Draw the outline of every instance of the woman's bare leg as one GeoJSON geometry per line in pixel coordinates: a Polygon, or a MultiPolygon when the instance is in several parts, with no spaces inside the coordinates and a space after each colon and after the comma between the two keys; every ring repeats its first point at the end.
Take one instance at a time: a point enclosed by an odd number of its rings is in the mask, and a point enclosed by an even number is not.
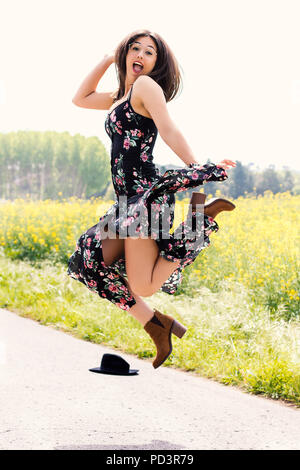
{"type": "Polygon", "coordinates": [[[159,289],[179,265],[180,261],[173,262],[165,260],[163,257],[159,256],[159,250],[155,240],[148,238],[129,238],[124,239],[125,245],[125,260],[127,277],[130,285],[136,294],[144,297],[152,295],[159,290],[159,289]]]}
{"type": "Polygon", "coordinates": [[[118,238],[114,239],[108,238],[106,238],[101,241],[102,243],[102,252],[104,263],[108,266],[118,259],[124,256],[124,239],[120,239],[118,238]]]}
{"type": "Polygon", "coordinates": [[[133,291],[127,280],[125,278],[125,282],[131,294],[134,298],[136,302],[136,304],[131,307],[128,312],[138,321],[144,326],[149,320],[153,317],[154,313],[153,309],[146,304],[139,295],[138,295],[134,292],[133,291]]]}
{"type": "MultiPolygon", "coordinates": [[[[124,256],[124,239],[113,239],[107,238],[102,240],[102,245],[103,257],[104,263],[108,266],[118,259],[124,256]]],[[[141,297],[134,292],[126,279],[124,280],[131,294],[134,298],[137,303],[130,308],[129,313],[144,326],[153,316],[154,312],[141,298],[141,297]]]]}

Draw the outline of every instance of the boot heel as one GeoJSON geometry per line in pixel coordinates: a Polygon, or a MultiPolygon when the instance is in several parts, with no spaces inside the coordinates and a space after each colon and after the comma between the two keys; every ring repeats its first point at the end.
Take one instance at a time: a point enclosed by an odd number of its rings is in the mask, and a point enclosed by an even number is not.
{"type": "Polygon", "coordinates": [[[185,333],[187,329],[188,328],[186,328],[176,320],[175,319],[171,327],[171,329],[172,333],[176,335],[178,338],[182,338],[185,333]]]}

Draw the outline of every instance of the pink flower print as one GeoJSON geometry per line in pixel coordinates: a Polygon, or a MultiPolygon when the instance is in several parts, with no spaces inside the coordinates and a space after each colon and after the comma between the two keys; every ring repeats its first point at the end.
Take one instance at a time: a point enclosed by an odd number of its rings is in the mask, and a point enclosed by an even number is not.
{"type": "Polygon", "coordinates": [[[129,138],[125,138],[124,140],[123,147],[123,149],[124,147],[127,151],[130,146],[130,140],[129,138]]]}
{"type": "Polygon", "coordinates": [[[135,219],[131,216],[127,218],[122,225],[123,227],[125,226],[129,226],[134,220],[135,219]]]}
{"type": "Polygon", "coordinates": [[[86,250],[86,254],[88,259],[90,258],[91,254],[90,250],[86,250]]]}
{"type": "Polygon", "coordinates": [[[172,244],[170,242],[168,245],[168,249],[171,250],[172,248],[172,244]]]}
{"type": "Polygon", "coordinates": [[[188,184],[189,183],[189,179],[188,178],[184,178],[183,180],[183,184],[188,184]]]}
{"type": "Polygon", "coordinates": [[[134,130],[130,130],[132,136],[136,136],[138,132],[138,130],[136,129],[134,130]]]}
{"type": "Polygon", "coordinates": [[[121,135],[122,135],[122,131],[121,130],[117,128],[116,130],[118,134],[119,133],[121,135]]]}
{"type": "Polygon", "coordinates": [[[195,171],[193,171],[192,176],[193,181],[194,180],[198,179],[198,173],[195,171]]]}
{"type": "Polygon", "coordinates": [[[87,262],[87,264],[88,268],[92,268],[93,266],[93,262],[87,262]]]}
{"type": "Polygon", "coordinates": [[[118,277],[118,276],[112,273],[111,272],[108,276],[108,278],[112,280],[118,277]]]}
{"type": "Polygon", "coordinates": [[[142,144],[141,145],[141,149],[142,149],[147,145],[144,143],[142,144]]]}
{"type": "Polygon", "coordinates": [[[117,121],[116,124],[119,128],[122,128],[121,121],[117,121]]]}
{"type": "Polygon", "coordinates": [[[139,129],[137,135],[139,138],[140,138],[143,134],[139,129]]]}
{"type": "Polygon", "coordinates": [[[141,157],[144,162],[148,160],[148,156],[144,151],[141,156],[141,157]]]}
{"type": "Polygon", "coordinates": [[[138,175],[136,171],[133,171],[133,176],[137,176],[138,175]]]}
{"type": "Polygon", "coordinates": [[[117,292],[118,290],[118,288],[113,284],[109,284],[108,289],[112,292],[117,292]]]}
{"type": "Polygon", "coordinates": [[[99,270],[99,275],[102,276],[106,275],[105,274],[104,272],[100,271],[99,270]]]}
{"type": "Polygon", "coordinates": [[[122,304],[120,303],[116,303],[117,306],[123,310],[129,310],[129,306],[127,305],[122,304]]]}
{"type": "Polygon", "coordinates": [[[138,194],[143,193],[144,189],[142,187],[138,187],[136,191],[138,194]]]}
{"type": "Polygon", "coordinates": [[[115,159],[115,163],[118,163],[118,159],[116,157],[115,159]]]}
{"type": "Polygon", "coordinates": [[[151,136],[149,139],[149,143],[151,143],[153,139],[151,136]]]}
{"type": "Polygon", "coordinates": [[[155,212],[160,211],[161,207],[159,203],[152,203],[151,206],[152,210],[157,211],[155,212]]]}
{"type": "Polygon", "coordinates": [[[88,282],[88,285],[91,287],[95,287],[97,285],[96,281],[92,280],[88,282]]]}
{"type": "Polygon", "coordinates": [[[127,109],[128,107],[128,102],[124,105],[123,109],[127,109]]]}
{"type": "Polygon", "coordinates": [[[115,111],[113,111],[110,116],[111,121],[114,122],[116,121],[116,118],[115,111]]]}
{"type": "Polygon", "coordinates": [[[87,241],[87,246],[90,246],[91,242],[91,238],[88,238],[87,241]]]}
{"type": "Polygon", "coordinates": [[[129,112],[126,112],[126,116],[129,120],[130,118],[131,117],[129,112]]]}

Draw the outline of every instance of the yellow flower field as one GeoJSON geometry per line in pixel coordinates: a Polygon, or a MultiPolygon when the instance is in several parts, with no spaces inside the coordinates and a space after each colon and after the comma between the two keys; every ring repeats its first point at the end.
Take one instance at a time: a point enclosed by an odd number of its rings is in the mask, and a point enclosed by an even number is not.
{"type": "Polygon", "coordinates": [[[196,277],[201,284],[205,284],[213,290],[219,280],[227,279],[240,282],[248,288],[254,300],[264,302],[269,308],[272,313],[280,308],[282,315],[289,319],[293,313],[299,315],[299,249],[300,245],[299,229],[300,197],[291,195],[286,193],[274,195],[266,192],[265,196],[257,199],[241,198],[235,201],[236,209],[232,212],[219,214],[218,221],[220,229],[212,238],[211,246],[198,257],[192,267],[192,276],[196,277]]]}
{"type": "MultiPolygon", "coordinates": [[[[185,292],[184,285],[196,287],[204,285],[217,292],[223,281],[238,282],[247,287],[253,300],[268,306],[271,312],[278,312],[287,319],[299,314],[299,218],[300,196],[293,196],[288,193],[276,194],[266,193],[264,197],[254,198],[240,198],[235,201],[236,208],[233,212],[220,214],[217,219],[220,228],[219,232],[211,236],[211,246],[203,251],[191,266],[186,269],[185,278],[188,282],[182,283],[181,292],[185,292]]],[[[67,200],[54,201],[50,200],[36,202],[29,200],[17,200],[0,204],[1,225],[0,230],[0,245],[6,255],[13,259],[23,259],[36,260],[48,258],[65,263],[74,250],[77,238],[88,228],[96,223],[101,215],[109,208],[113,201],[91,200],[87,201],[72,198],[67,200]]],[[[181,221],[187,207],[187,200],[176,202],[175,227],[181,221]]]]}

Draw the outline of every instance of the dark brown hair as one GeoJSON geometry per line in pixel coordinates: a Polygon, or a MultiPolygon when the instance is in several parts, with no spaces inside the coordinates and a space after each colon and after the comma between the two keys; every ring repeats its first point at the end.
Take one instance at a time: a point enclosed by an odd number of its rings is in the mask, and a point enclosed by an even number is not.
{"type": "Polygon", "coordinates": [[[115,65],[119,84],[119,88],[115,94],[114,101],[118,100],[124,96],[125,92],[126,64],[126,59],[130,44],[135,41],[138,37],[150,37],[156,45],[157,49],[157,57],[155,65],[152,71],[148,75],[160,85],[164,93],[166,101],[167,102],[171,101],[177,94],[182,84],[182,76],[179,69],[179,65],[173,53],[170,48],[160,35],[145,29],[141,29],[128,34],[117,47],[115,53],[115,65]]]}

